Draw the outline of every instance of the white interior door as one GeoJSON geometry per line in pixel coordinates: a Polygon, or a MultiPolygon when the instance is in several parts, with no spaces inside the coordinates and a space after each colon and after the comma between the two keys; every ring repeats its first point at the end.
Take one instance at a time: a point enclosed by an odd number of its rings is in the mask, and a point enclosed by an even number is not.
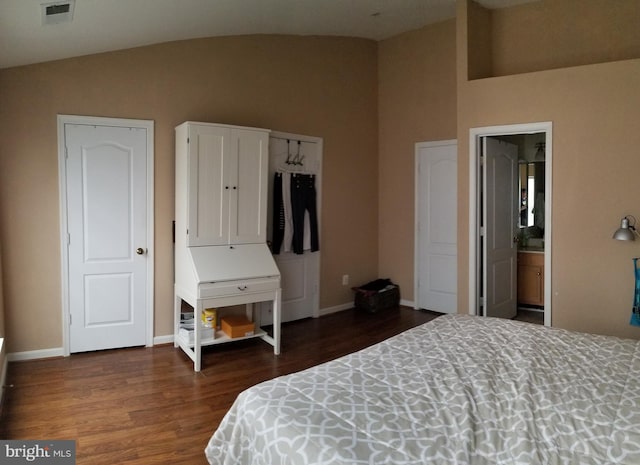
{"type": "Polygon", "coordinates": [[[444,313],[457,313],[457,142],[454,140],[416,144],[416,219],[417,252],[416,267],[416,307],[444,313]]]}
{"type": "Polygon", "coordinates": [[[148,136],[146,128],[106,126],[83,124],[64,124],[64,140],[66,152],[66,198],[67,202],[69,345],[70,353],[147,344],[147,321],[151,316],[147,314],[148,285],[147,264],[150,244],[147,239],[147,176],[148,136]]]}
{"type": "Polygon", "coordinates": [[[505,318],[514,318],[517,312],[517,243],[515,239],[518,226],[518,150],[516,145],[485,136],[483,140],[484,163],[483,168],[484,189],[483,216],[484,235],[483,240],[484,259],[483,276],[484,315],[505,318]]]}
{"type": "MultiPolygon", "coordinates": [[[[281,308],[282,322],[291,321],[309,317],[319,317],[319,296],[320,254],[323,246],[320,240],[320,251],[313,252],[307,251],[301,255],[290,252],[285,252],[284,247],[274,257],[281,274],[282,301],[281,308]]],[[[292,157],[298,154],[304,165],[293,165],[293,169],[315,174],[315,183],[319,230],[321,223],[320,214],[321,210],[322,168],[322,139],[313,137],[277,132],[271,132],[269,139],[269,178],[267,224],[267,236],[271,241],[273,229],[272,221],[273,203],[273,179],[277,170],[289,167],[285,163],[289,153],[292,157]]],[[[272,318],[270,304],[263,305],[262,324],[270,324],[272,318]]]]}

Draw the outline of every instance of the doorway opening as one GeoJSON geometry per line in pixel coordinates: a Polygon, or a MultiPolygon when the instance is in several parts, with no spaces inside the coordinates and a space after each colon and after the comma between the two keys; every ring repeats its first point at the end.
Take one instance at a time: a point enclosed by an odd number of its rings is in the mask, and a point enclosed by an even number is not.
{"type": "Polygon", "coordinates": [[[540,301],[531,307],[543,312],[545,326],[551,326],[551,319],[552,193],[552,122],[541,122],[524,124],[475,128],[470,129],[469,151],[470,160],[469,221],[469,314],[485,316],[496,316],[510,318],[516,315],[519,301],[527,301],[522,283],[518,300],[518,268],[522,279],[538,277],[540,301]],[[523,256],[527,260],[532,257],[540,261],[536,269],[530,267],[527,261],[522,261],[523,256]],[[535,252],[537,256],[520,254],[521,261],[518,263],[518,252],[535,252]],[[537,274],[543,269],[543,280],[537,274]]]}

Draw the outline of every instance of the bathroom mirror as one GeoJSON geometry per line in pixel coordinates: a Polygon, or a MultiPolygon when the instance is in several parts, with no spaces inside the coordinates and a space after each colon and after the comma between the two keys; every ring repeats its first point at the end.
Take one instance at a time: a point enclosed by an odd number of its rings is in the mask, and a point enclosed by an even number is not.
{"type": "Polygon", "coordinates": [[[544,229],[544,218],[545,210],[544,206],[545,178],[545,161],[521,161],[519,164],[519,186],[520,198],[519,203],[520,211],[519,228],[531,228],[531,237],[542,237],[544,229]]]}

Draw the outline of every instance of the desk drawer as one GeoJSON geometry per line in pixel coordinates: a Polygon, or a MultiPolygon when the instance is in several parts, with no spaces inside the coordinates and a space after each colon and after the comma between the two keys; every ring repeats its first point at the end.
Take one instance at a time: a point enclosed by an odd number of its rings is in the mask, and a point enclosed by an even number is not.
{"type": "Polygon", "coordinates": [[[261,292],[278,289],[280,286],[280,281],[279,277],[271,277],[269,278],[261,278],[242,280],[216,282],[201,284],[198,289],[198,298],[202,299],[207,298],[233,295],[248,294],[256,292],[261,292]]]}

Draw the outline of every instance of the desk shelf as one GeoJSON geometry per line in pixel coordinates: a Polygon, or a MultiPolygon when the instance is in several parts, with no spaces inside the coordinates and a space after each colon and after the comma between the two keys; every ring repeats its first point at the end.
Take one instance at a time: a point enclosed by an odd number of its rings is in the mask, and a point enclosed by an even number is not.
{"type": "MultiPolygon", "coordinates": [[[[227,334],[220,330],[215,330],[215,338],[205,338],[201,339],[201,346],[206,346],[219,344],[255,338],[265,338],[263,337],[271,338],[266,331],[261,328],[257,328],[253,335],[231,338],[227,334]]],[[[177,337],[179,345],[182,347],[187,347],[192,350],[196,341],[192,342],[181,333],[179,333],[177,337]]]]}
{"type": "MultiPolygon", "coordinates": [[[[281,291],[278,280],[273,283],[275,287],[271,289],[264,289],[246,294],[224,295],[202,299],[195,297],[177,286],[174,291],[174,346],[182,349],[194,363],[194,371],[200,371],[202,362],[201,347],[255,338],[259,338],[273,346],[275,356],[280,353],[281,291]],[[194,336],[194,341],[180,333],[182,322],[181,317],[183,301],[189,304],[194,310],[194,324],[200,324],[200,316],[205,308],[216,308],[224,312],[223,307],[239,305],[246,305],[246,316],[255,323],[254,335],[244,336],[232,338],[220,330],[215,330],[215,337],[202,337],[202,333],[206,328],[199,326],[198,337],[194,336]],[[255,305],[265,301],[271,301],[274,319],[273,326],[273,336],[269,335],[265,330],[260,327],[260,311],[255,305]]],[[[245,283],[239,287],[244,288],[245,283]]]]}

